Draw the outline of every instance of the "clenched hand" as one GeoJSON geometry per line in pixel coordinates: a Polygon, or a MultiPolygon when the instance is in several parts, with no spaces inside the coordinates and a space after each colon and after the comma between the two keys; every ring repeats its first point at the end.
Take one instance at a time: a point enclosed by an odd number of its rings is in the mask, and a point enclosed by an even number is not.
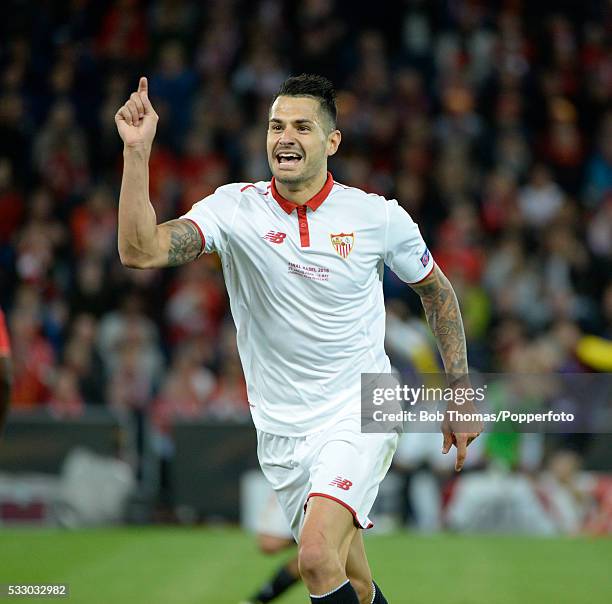
{"type": "Polygon", "coordinates": [[[135,147],[142,146],[149,152],[156,132],[158,117],[148,97],[148,83],[146,77],[141,77],[139,82],[138,91],[131,94],[129,100],[115,113],[115,122],[120,136],[126,147],[135,147]]]}

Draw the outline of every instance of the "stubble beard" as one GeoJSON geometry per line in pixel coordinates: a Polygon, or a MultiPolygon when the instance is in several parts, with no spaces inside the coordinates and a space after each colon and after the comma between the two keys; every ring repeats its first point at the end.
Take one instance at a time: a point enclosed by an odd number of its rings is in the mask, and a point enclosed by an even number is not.
{"type": "Polygon", "coordinates": [[[299,174],[283,174],[285,173],[276,174],[271,170],[273,173],[276,181],[290,188],[298,187],[307,183],[314,178],[316,178],[319,173],[319,169],[314,169],[305,165],[305,169],[299,174]]]}
{"type": "Polygon", "coordinates": [[[287,175],[282,174],[280,175],[275,175],[275,180],[285,185],[289,186],[289,185],[293,186],[300,185],[308,181],[308,178],[302,174],[294,175],[287,174],[287,175]]]}

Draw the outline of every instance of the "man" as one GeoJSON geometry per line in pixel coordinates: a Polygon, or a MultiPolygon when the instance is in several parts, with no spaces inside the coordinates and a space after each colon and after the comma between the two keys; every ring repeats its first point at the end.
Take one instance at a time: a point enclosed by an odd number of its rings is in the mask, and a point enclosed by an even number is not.
{"type": "MultiPolygon", "coordinates": [[[[322,604],[387,602],[372,578],[360,529],[372,526],[368,515],[397,445],[397,434],[362,434],[360,427],[360,374],[389,372],[390,364],[384,350],[383,261],[420,294],[430,326],[436,336],[447,375],[467,375],[466,345],[458,303],[450,284],[432,259],[414,222],[396,202],[336,183],[327,171],[327,158],[337,152],[342,136],[336,125],[335,93],[330,82],[320,76],[304,75],[286,80],[270,107],[266,154],[273,176],[271,182],[229,184],[199,202],[184,217],[158,225],[148,194],[148,161],[158,118],[149,99],[146,77],[114,117],[124,145],[124,167],[119,206],[119,254],[124,265],[137,268],[173,267],[214,251],[220,255],[253,417],[258,435],[258,455],[262,470],[276,492],[298,544],[299,570],[313,601],[322,604]]],[[[456,470],[462,469],[468,444],[479,432],[454,432],[452,423],[444,422],[444,453],[457,446],[456,470]]]]}
{"type": "Polygon", "coordinates": [[[4,314],[0,307],[0,436],[2,435],[8,412],[10,401],[10,394],[12,382],[11,353],[10,344],[4,314]]]}

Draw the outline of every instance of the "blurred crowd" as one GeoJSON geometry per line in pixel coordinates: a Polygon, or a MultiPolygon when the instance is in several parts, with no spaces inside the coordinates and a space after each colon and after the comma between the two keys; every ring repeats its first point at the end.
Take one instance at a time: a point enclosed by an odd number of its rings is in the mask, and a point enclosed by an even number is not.
{"type": "MultiPolygon", "coordinates": [[[[212,0],[204,3],[187,0],[67,0],[63,2],[9,3],[11,16],[0,25],[0,303],[7,312],[15,361],[14,409],[45,407],[60,417],[79,415],[87,405],[105,405],[150,416],[160,435],[170,435],[173,420],[192,417],[248,418],[248,404],[219,263],[212,255],[178,269],[143,272],[120,266],[116,242],[117,203],[123,152],[112,117],[143,75],[149,76],[150,96],[160,118],[150,169],[150,193],[160,222],[177,217],[225,182],[269,179],[264,141],[270,98],[287,75],[310,71],[328,76],[337,86],[342,148],[331,164],[335,179],[398,200],[419,224],[436,260],[453,282],[464,310],[471,366],[482,371],[612,371],[612,49],[605,41],[612,25],[610,0],[556,3],[555,11],[517,0],[502,2],[408,0],[370,5],[339,0],[212,0]]],[[[414,354],[402,359],[402,346],[431,347],[416,296],[390,272],[384,284],[389,305],[389,346],[401,363],[415,363],[414,354]]]]}

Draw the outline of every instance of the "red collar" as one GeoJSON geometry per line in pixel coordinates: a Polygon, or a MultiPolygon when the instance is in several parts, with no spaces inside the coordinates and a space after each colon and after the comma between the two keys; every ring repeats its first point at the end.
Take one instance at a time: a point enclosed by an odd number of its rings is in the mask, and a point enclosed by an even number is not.
{"type": "MultiPolygon", "coordinates": [[[[332,189],[334,184],[332,175],[329,171],[327,174],[327,179],[321,190],[304,204],[313,211],[317,210],[320,205],[325,201],[332,189]]],[[[296,208],[300,207],[300,204],[296,204],[284,198],[277,190],[274,177],[271,178],[271,193],[274,198],[281,207],[287,214],[291,214],[296,208]]]]}

